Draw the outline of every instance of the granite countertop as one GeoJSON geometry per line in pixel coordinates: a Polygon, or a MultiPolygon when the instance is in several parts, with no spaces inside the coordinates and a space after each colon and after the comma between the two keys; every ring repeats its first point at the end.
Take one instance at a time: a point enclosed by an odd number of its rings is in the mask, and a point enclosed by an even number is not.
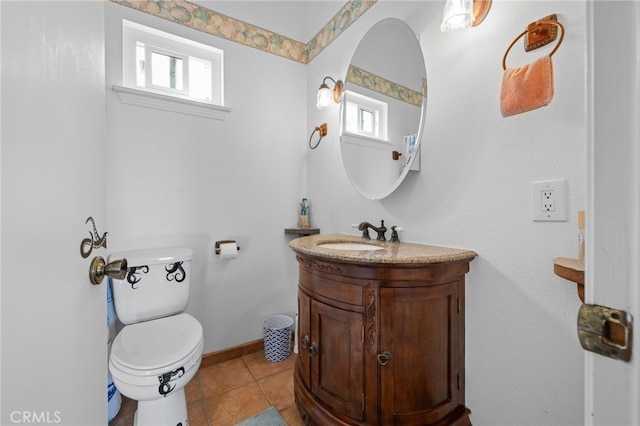
{"type": "Polygon", "coordinates": [[[404,242],[392,243],[388,241],[366,240],[357,235],[341,234],[318,234],[292,240],[289,244],[290,248],[299,254],[305,254],[328,259],[362,263],[402,264],[423,263],[440,263],[465,260],[470,261],[477,256],[477,252],[470,250],[404,242]],[[325,243],[334,243],[343,242],[375,245],[384,249],[378,250],[348,250],[325,248],[318,245],[325,243]]]}

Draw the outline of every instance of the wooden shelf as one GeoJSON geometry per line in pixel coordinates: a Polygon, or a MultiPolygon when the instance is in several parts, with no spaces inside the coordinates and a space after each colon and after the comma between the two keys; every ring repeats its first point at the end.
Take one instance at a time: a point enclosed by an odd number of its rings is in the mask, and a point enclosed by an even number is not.
{"type": "Polygon", "coordinates": [[[285,228],[284,233],[287,234],[292,234],[300,236],[305,236],[319,234],[321,229],[317,228],[285,228]]]}
{"type": "Polygon", "coordinates": [[[584,304],[584,267],[580,266],[577,259],[569,258],[563,258],[559,257],[559,258],[554,259],[554,273],[563,278],[576,283],[579,297],[584,304]]]}

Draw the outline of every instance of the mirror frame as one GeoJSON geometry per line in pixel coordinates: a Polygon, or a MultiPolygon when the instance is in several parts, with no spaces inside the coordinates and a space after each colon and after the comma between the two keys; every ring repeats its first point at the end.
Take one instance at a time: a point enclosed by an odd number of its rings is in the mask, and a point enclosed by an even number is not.
{"type": "MultiPolygon", "coordinates": [[[[344,116],[346,105],[346,96],[343,97],[340,108],[340,144],[343,167],[352,186],[356,191],[364,197],[371,200],[380,200],[392,194],[402,183],[410,171],[416,158],[420,156],[424,127],[426,119],[427,89],[426,63],[420,42],[418,37],[411,27],[404,21],[400,19],[391,17],[392,18],[385,18],[375,23],[363,36],[355,50],[349,63],[350,67],[357,52],[363,41],[371,31],[380,25],[394,21],[399,23],[406,27],[415,37],[415,42],[420,54],[423,74],[423,82],[421,82],[421,88],[422,102],[416,140],[415,150],[419,153],[413,156],[405,166],[402,172],[395,181],[389,187],[373,193],[364,190],[354,179],[348,169],[344,151],[345,142],[343,133],[344,131],[344,116]]],[[[344,79],[345,85],[344,89],[349,91],[349,85],[355,84],[347,80],[346,74],[344,79]]]]}

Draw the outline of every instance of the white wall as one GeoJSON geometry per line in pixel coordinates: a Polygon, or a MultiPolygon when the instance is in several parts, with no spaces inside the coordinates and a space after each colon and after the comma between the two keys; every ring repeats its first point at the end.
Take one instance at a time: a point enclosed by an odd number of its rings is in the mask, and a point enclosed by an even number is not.
{"type": "MultiPolygon", "coordinates": [[[[579,304],[575,286],[553,274],[552,258],[575,256],[576,212],[584,207],[585,75],[585,5],[580,2],[516,2],[496,1],[483,25],[458,35],[440,34],[441,2],[379,2],[307,66],[193,31],[113,4],[107,3],[107,99],[108,217],[111,251],[160,245],[184,244],[194,248],[194,281],[189,309],[204,324],[207,353],[260,338],[262,319],[269,314],[294,310],[297,267],[282,228],[295,225],[298,198],[308,194],[313,206],[312,220],[325,232],[353,232],[350,223],[385,219],[387,224],[404,226],[404,240],[476,249],[480,256],[472,263],[467,286],[467,404],[477,425],[581,424],[583,420],[583,355],[575,336],[575,317],[579,304]],[[398,191],[382,201],[367,201],[352,189],[342,167],[338,139],[338,110],[318,111],[313,107],[316,89],[325,75],[343,79],[351,56],[360,38],[377,20],[392,16],[406,20],[420,36],[426,60],[429,91],[421,173],[411,174],[398,191]],[[153,25],[225,49],[226,101],[234,109],[226,123],[123,105],[109,87],[120,82],[119,21],[122,17],[153,25]],[[502,55],[513,38],[530,22],[555,12],[568,29],[563,45],[554,57],[556,96],[548,107],[515,117],[501,118],[499,107],[502,55]],[[564,178],[569,182],[569,221],[565,223],[534,223],[531,219],[531,181],[564,178]],[[212,253],[215,240],[236,238],[242,248],[237,260],[222,263],[212,253]],[[329,123],[329,134],[315,151],[306,150],[306,141],[314,125],[329,123]]],[[[538,52],[522,55],[514,48],[507,64],[517,67],[539,56],[538,52]]]]}
{"type": "MultiPolygon", "coordinates": [[[[282,230],[295,224],[298,199],[307,194],[312,200],[314,222],[325,232],[352,232],[351,222],[384,220],[405,227],[404,240],[469,248],[478,251],[467,280],[467,402],[476,425],[583,424],[583,356],[575,336],[575,318],[579,303],[574,286],[552,274],[552,258],[575,255],[576,211],[584,207],[585,73],[585,5],[581,2],[519,2],[496,1],[481,27],[454,36],[439,33],[442,2],[378,2],[310,64],[305,66],[153,18],[106,2],[107,64],[107,216],[110,252],[159,245],[186,244],[195,249],[193,295],[188,309],[205,325],[206,353],[259,338],[261,321],[268,314],[294,310],[297,267],[282,230]],[[359,38],[377,21],[390,15],[407,20],[420,36],[426,58],[429,92],[427,119],[420,174],[412,174],[396,193],[381,201],[366,201],[351,188],[341,165],[337,133],[338,111],[316,111],[313,105],[316,89],[324,76],[343,77],[359,38]],[[120,17],[138,21],[153,24],[206,43],[213,41],[226,52],[227,103],[234,108],[227,123],[125,106],[109,88],[119,82],[120,17]],[[567,37],[554,58],[556,93],[551,106],[520,116],[501,119],[498,101],[502,56],[509,43],[530,22],[555,11],[567,28],[567,37]],[[562,177],[569,180],[569,223],[532,223],[530,216],[530,181],[562,177]],[[221,263],[212,253],[215,239],[237,238],[242,248],[239,259],[221,263]],[[306,141],[313,127],[326,121],[330,132],[316,151],[306,152],[306,141]]],[[[22,241],[20,235],[10,239],[3,228],[3,251],[22,241]]],[[[3,365],[7,360],[7,335],[3,333],[3,365]]],[[[78,160],[88,164],[92,159],[79,154],[78,160]]],[[[3,289],[3,305],[9,302],[3,289]]]]}
{"type": "MultiPolygon", "coordinates": [[[[487,19],[478,27],[453,36],[439,32],[443,2],[378,2],[308,66],[307,95],[314,93],[325,74],[343,79],[359,38],[378,20],[392,16],[406,20],[420,36],[426,60],[428,85],[427,120],[422,149],[422,172],[410,176],[393,195],[380,201],[368,201],[352,190],[341,164],[337,130],[339,110],[316,111],[310,96],[307,102],[309,123],[328,122],[329,133],[319,148],[308,155],[309,192],[314,208],[314,217],[323,232],[352,232],[351,223],[384,219],[387,226],[400,225],[406,229],[401,240],[467,248],[477,251],[480,256],[472,262],[467,284],[466,397],[475,425],[583,424],[583,354],[576,337],[576,315],[580,303],[574,285],[554,275],[552,258],[576,256],[577,210],[585,208],[585,4],[581,2],[494,1],[487,19]],[[518,116],[502,119],[499,107],[502,56],[510,43],[531,22],[555,12],[568,31],[562,45],[553,58],[555,77],[555,96],[550,106],[518,116]],[[568,223],[534,223],[531,218],[531,181],[567,178],[569,198],[568,223]]],[[[540,56],[540,51],[524,55],[521,40],[509,55],[508,66],[521,66],[540,56]]]]}
{"type": "Polygon", "coordinates": [[[287,244],[291,239],[283,233],[285,228],[297,225],[297,207],[306,186],[306,81],[304,65],[193,30],[111,3],[106,3],[107,60],[107,217],[110,235],[109,252],[158,246],[186,245],[194,250],[191,296],[187,310],[203,323],[205,335],[205,354],[262,338],[262,319],[272,314],[294,312],[296,304],[297,269],[295,259],[287,244]],[[225,103],[233,109],[226,122],[132,106],[122,104],[110,86],[121,83],[121,18],[149,25],[223,49],[225,56],[225,103]],[[236,239],[241,249],[236,260],[221,261],[214,253],[215,240],[236,239]]]}

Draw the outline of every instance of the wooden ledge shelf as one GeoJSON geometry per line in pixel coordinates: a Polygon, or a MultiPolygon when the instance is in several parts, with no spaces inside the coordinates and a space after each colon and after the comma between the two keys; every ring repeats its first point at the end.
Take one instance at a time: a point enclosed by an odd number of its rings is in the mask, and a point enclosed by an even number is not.
{"type": "Polygon", "coordinates": [[[559,258],[554,259],[554,273],[563,278],[576,283],[579,297],[584,304],[584,267],[580,266],[577,259],[569,258],[563,258],[559,257],[559,258]]]}
{"type": "Polygon", "coordinates": [[[321,229],[317,228],[285,228],[284,233],[287,234],[292,234],[300,236],[305,236],[319,234],[321,229]]]}

